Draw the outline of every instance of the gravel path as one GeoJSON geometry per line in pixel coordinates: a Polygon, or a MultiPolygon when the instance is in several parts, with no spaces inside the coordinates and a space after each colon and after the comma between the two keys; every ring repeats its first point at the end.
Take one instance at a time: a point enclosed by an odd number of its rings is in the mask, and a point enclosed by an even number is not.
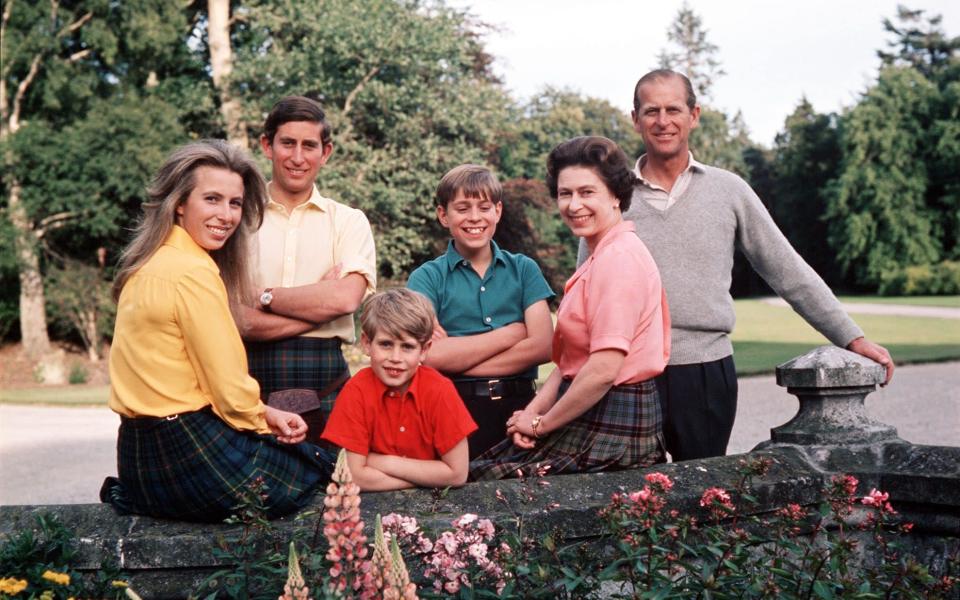
{"type": "MultiPolygon", "coordinates": [[[[842,303],[844,310],[849,313],[884,315],[892,315],[960,319],[960,308],[929,306],[920,306],[900,304],[860,303],[842,303]]],[[[760,300],[767,304],[784,307],[790,307],[786,301],[778,297],[767,297],[760,300]]]]}
{"type": "MultiPolygon", "coordinates": [[[[97,502],[99,488],[105,475],[116,474],[115,443],[119,417],[106,408],[79,408],[0,405],[0,504],[57,504],[97,502]]],[[[899,366],[891,385],[867,397],[867,408],[873,418],[896,426],[901,437],[915,443],[960,446],[960,362],[899,366]]],[[[728,453],[746,452],[769,437],[769,430],[786,422],[796,414],[797,400],[775,384],[772,375],[740,379],[740,406],[728,453]]]]}

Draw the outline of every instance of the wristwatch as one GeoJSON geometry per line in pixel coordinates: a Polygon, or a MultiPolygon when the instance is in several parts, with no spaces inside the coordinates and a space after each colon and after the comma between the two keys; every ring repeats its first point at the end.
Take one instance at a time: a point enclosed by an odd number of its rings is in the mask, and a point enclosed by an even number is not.
{"type": "Polygon", "coordinates": [[[272,288],[266,288],[259,297],[259,301],[261,306],[263,310],[268,312],[271,310],[270,305],[272,302],[274,297],[272,293],[272,288]]]}

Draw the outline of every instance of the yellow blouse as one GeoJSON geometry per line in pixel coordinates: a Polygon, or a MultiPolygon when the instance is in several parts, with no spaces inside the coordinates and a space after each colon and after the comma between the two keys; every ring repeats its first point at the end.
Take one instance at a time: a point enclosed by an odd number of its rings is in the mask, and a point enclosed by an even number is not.
{"type": "Polygon", "coordinates": [[[144,266],[127,281],[120,295],[109,367],[111,383],[110,408],[121,415],[162,417],[197,410],[212,404],[214,412],[235,429],[270,433],[264,418],[265,407],[259,398],[259,384],[249,375],[245,350],[229,309],[227,293],[215,262],[181,227],[175,225],[168,238],[144,266]]]}

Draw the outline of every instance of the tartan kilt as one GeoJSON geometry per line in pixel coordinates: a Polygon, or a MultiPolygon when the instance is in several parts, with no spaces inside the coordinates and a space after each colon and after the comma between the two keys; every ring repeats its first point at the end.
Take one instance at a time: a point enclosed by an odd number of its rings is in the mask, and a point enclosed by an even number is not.
{"type": "Polygon", "coordinates": [[[122,418],[117,443],[119,478],[106,478],[100,500],[111,503],[121,514],[139,514],[190,521],[221,521],[235,511],[242,494],[256,478],[262,478],[266,486],[264,504],[268,518],[275,518],[295,511],[307,504],[319,487],[328,483],[333,470],[333,455],[307,442],[293,445],[282,444],[272,436],[236,430],[214,414],[209,406],[201,411],[181,414],[175,418],[122,418]]]}
{"type": "MultiPolygon", "coordinates": [[[[246,345],[250,375],[260,383],[261,399],[265,402],[270,394],[276,391],[292,389],[308,389],[321,392],[349,370],[341,350],[341,340],[337,338],[315,338],[298,336],[274,342],[248,342],[246,345]]],[[[336,397],[342,387],[342,383],[320,398],[320,410],[324,424],[331,411],[336,397]]],[[[320,431],[315,436],[319,437],[320,431]]]]}
{"type": "MultiPolygon", "coordinates": [[[[614,386],[589,410],[562,428],[549,434],[538,442],[535,448],[528,450],[518,449],[509,438],[501,442],[470,463],[470,480],[498,479],[515,476],[518,469],[528,476],[539,467],[550,466],[549,474],[592,472],[643,467],[665,461],[661,408],[654,379],[638,383],[614,386]]],[[[558,392],[558,399],[568,390],[571,381],[564,379],[558,392]]]]}

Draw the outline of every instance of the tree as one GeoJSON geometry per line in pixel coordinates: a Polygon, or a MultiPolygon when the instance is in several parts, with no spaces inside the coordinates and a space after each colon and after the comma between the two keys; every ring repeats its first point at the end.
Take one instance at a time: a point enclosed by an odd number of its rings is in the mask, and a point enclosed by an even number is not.
{"type": "Polygon", "coordinates": [[[504,177],[543,180],[545,173],[546,157],[554,147],[565,140],[578,136],[589,135],[604,136],[618,143],[629,156],[638,156],[642,146],[642,140],[635,131],[628,115],[605,100],[584,96],[572,91],[548,87],[516,110],[512,120],[514,124],[504,135],[498,151],[499,170],[504,177]]]}
{"type": "Polygon", "coordinates": [[[928,170],[924,158],[933,141],[929,139],[932,101],[937,95],[936,88],[915,69],[907,67],[887,67],[881,71],[876,85],[868,90],[861,101],[842,119],[841,144],[844,158],[837,183],[829,197],[827,217],[830,244],[844,270],[852,274],[856,283],[875,288],[881,281],[884,274],[905,265],[931,264],[939,259],[944,246],[937,234],[938,213],[927,202],[928,170]]]}
{"type": "Polygon", "coordinates": [[[720,66],[720,62],[715,57],[718,47],[707,40],[708,30],[704,28],[700,17],[684,2],[670,26],[667,33],[668,41],[675,45],[673,50],[663,49],[658,56],[659,67],[680,71],[690,79],[698,95],[709,98],[715,81],[725,73],[720,66]]]}
{"type": "Polygon", "coordinates": [[[819,114],[804,96],[785,121],[784,128],[775,138],[774,159],[774,187],[770,196],[776,200],[771,205],[772,215],[793,246],[816,271],[830,284],[840,283],[840,273],[833,250],[823,242],[829,234],[826,219],[829,184],[838,174],[841,158],[840,140],[836,114],[819,114]]]}
{"type": "Polygon", "coordinates": [[[0,144],[3,148],[5,207],[16,255],[20,287],[20,329],[25,351],[32,360],[39,361],[46,381],[54,384],[65,381],[63,362],[52,350],[48,334],[38,242],[51,230],[62,225],[72,215],[61,212],[35,218],[24,204],[22,182],[13,171],[17,158],[12,150],[14,139],[34,116],[51,109],[64,109],[65,114],[71,112],[72,100],[84,100],[91,92],[83,90],[84,83],[97,85],[84,76],[80,66],[92,53],[91,43],[105,41],[103,31],[91,24],[96,10],[102,9],[96,2],[62,3],[52,0],[49,5],[6,1],[0,21],[0,53],[4,57],[0,85],[0,144]]]}
{"type": "Polygon", "coordinates": [[[220,113],[223,119],[228,140],[242,147],[249,147],[246,126],[242,119],[242,106],[239,98],[235,96],[228,81],[233,69],[233,54],[230,36],[230,0],[207,0],[207,26],[211,76],[213,85],[218,93],[220,105],[220,113]]]}
{"type": "Polygon", "coordinates": [[[940,83],[946,78],[950,78],[949,72],[952,71],[954,80],[958,66],[955,55],[960,47],[960,37],[950,37],[942,29],[942,15],[936,15],[929,17],[924,16],[925,10],[911,10],[900,4],[897,10],[898,24],[887,18],[883,22],[884,30],[893,35],[893,39],[887,42],[888,51],[876,51],[884,66],[908,66],[914,68],[930,81],[940,83]]]}
{"type": "Polygon", "coordinates": [[[904,268],[928,266],[960,256],[960,174],[956,168],[960,157],[960,38],[948,36],[940,27],[940,16],[924,17],[924,12],[898,8],[898,25],[886,19],[884,28],[895,37],[887,44],[894,52],[879,52],[883,66],[875,85],[868,89],[859,103],[841,121],[842,169],[830,196],[828,216],[830,220],[830,241],[842,264],[858,284],[875,288],[904,268]]]}
{"type": "Polygon", "coordinates": [[[716,56],[719,48],[707,40],[708,30],[704,28],[701,18],[684,2],[668,30],[668,39],[674,50],[663,49],[658,57],[659,67],[675,70],[686,75],[690,80],[702,106],[699,127],[691,133],[690,145],[695,157],[700,161],[733,171],[745,177],[749,174],[743,158],[743,152],[752,145],[745,125],[739,112],[731,119],[725,112],[709,106],[703,100],[710,99],[713,85],[724,73],[716,56]]]}
{"type": "Polygon", "coordinates": [[[706,107],[702,107],[699,126],[691,132],[690,147],[695,157],[699,161],[732,171],[746,178],[749,173],[743,157],[743,152],[752,145],[739,113],[732,122],[724,112],[706,107]]]}
{"type": "Polygon", "coordinates": [[[93,0],[44,4],[6,3],[3,15],[3,73],[0,105],[3,109],[4,215],[8,225],[0,229],[0,235],[11,242],[0,253],[0,267],[15,263],[20,283],[20,330],[26,351],[42,361],[47,383],[57,381],[56,354],[50,352],[43,274],[48,257],[59,263],[70,256],[92,257],[98,247],[106,247],[111,261],[115,260],[137,215],[146,182],[169,148],[188,139],[180,123],[190,124],[198,136],[215,133],[213,103],[200,101],[194,81],[209,81],[187,42],[193,33],[195,12],[158,0],[131,0],[121,3],[93,0]],[[5,249],[16,246],[15,257],[5,249]]]}
{"type": "Polygon", "coordinates": [[[442,173],[463,162],[487,162],[494,154],[507,117],[508,98],[489,71],[489,57],[483,52],[475,34],[477,25],[462,13],[445,7],[406,0],[293,0],[283,3],[252,1],[236,23],[236,59],[231,83],[244,93],[248,121],[257,123],[277,99],[286,94],[312,94],[323,103],[334,128],[335,155],[322,172],[319,184],[329,195],[364,210],[374,227],[381,275],[388,278],[403,278],[411,267],[436,253],[442,233],[434,226],[432,195],[442,173]]]}

